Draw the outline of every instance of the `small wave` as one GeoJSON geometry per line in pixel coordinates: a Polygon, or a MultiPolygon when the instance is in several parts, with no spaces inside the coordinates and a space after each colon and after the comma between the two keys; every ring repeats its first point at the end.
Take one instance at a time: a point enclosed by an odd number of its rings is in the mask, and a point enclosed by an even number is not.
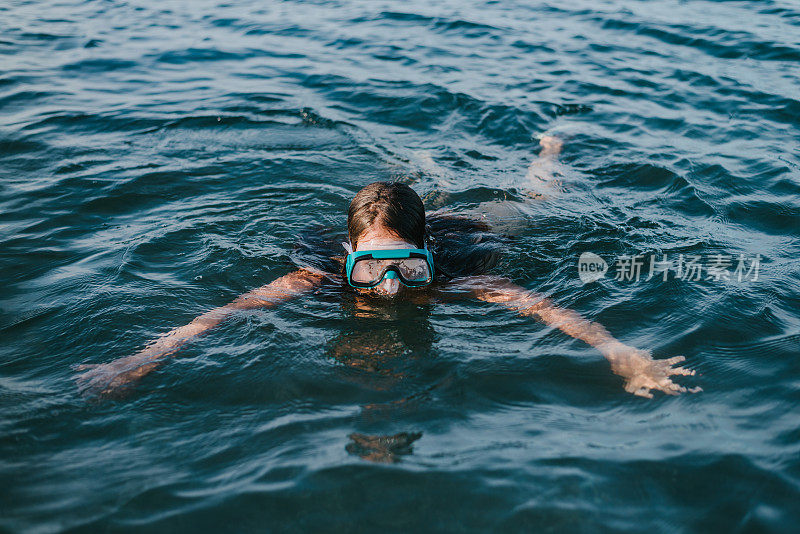
{"type": "Polygon", "coordinates": [[[688,47],[722,59],[750,58],[766,61],[800,61],[800,52],[795,48],[776,43],[766,42],[758,40],[751,34],[744,32],[725,31],[719,28],[678,25],[665,25],[660,27],[643,20],[625,20],[614,18],[594,18],[604,29],[621,30],[654,38],[667,44],[688,47]]]}
{"type": "Polygon", "coordinates": [[[732,222],[751,229],[758,229],[770,235],[786,235],[797,236],[797,230],[800,226],[800,206],[793,200],[777,200],[750,199],[746,200],[738,200],[727,202],[724,211],[726,217],[732,222]]]}
{"type": "Polygon", "coordinates": [[[118,70],[135,68],[139,66],[139,63],[135,61],[111,58],[105,58],[101,59],[88,59],[66,64],[61,68],[65,71],[73,71],[93,73],[100,73],[118,70]]]}
{"type": "Polygon", "coordinates": [[[161,126],[166,121],[157,118],[137,116],[122,112],[118,113],[99,113],[64,111],[42,113],[27,121],[22,127],[21,131],[31,131],[39,133],[43,131],[63,131],[84,132],[88,131],[95,132],[100,131],[129,132],[138,130],[143,131],[161,126]]]}
{"type": "Polygon", "coordinates": [[[245,51],[239,52],[231,52],[225,51],[215,48],[190,48],[185,50],[175,50],[162,53],[156,57],[157,61],[165,63],[179,65],[196,62],[225,61],[241,60],[252,56],[250,53],[245,51]]]}
{"type": "Polygon", "coordinates": [[[33,153],[43,153],[48,147],[48,145],[42,142],[30,139],[9,139],[0,139],[0,152],[5,156],[33,153]]]}

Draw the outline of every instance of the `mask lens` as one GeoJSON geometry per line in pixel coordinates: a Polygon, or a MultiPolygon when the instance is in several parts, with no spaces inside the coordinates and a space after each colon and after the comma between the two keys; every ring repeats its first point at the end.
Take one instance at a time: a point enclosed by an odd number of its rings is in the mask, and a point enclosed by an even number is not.
{"type": "Polygon", "coordinates": [[[372,259],[364,258],[356,261],[352,269],[351,278],[353,282],[361,284],[375,284],[381,281],[386,269],[393,266],[397,268],[402,279],[409,282],[425,283],[431,279],[432,277],[427,261],[422,258],[380,259],[372,259]]]}
{"type": "Polygon", "coordinates": [[[381,280],[383,271],[387,265],[383,263],[388,261],[390,264],[392,260],[360,259],[362,260],[357,260],[352,270],[351,279],[355,282],[361,284],[370,284],[379,282],[381,280]]]}
{"type": "Polygon", "coordinates": [[[430,279],[431,275],[429,267],[426,261],[421,258],[406,258],[408,259],[397,260],[396,264],[400,272],[402,278],[410,282],[424,282],[430,279]]]}

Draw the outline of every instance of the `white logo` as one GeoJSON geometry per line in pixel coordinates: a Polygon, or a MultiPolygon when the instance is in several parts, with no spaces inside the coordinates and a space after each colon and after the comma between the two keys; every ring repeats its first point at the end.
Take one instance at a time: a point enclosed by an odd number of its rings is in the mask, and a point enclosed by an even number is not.
{"type": "Polygon", "coordinates": [[[604,276],[608,269],[608,265],[605,260],[596,254],[589,252],[583,252],[580,256],[578,262],[578,273],[581,281],[585,284],[593,282],[598,280],[604,276]]]}

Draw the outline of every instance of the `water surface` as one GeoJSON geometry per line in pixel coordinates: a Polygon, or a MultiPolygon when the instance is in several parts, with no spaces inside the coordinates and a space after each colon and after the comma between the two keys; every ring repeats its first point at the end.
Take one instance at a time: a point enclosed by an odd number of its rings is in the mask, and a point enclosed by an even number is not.
{"type": "Polygon", "coordinates": [[[12,1],[0,7],[0,528],[7,532],[271,531],[616,532],[793,531],[800,520],[800,362],[798,230],[800,226],[800,7],[789,0],[737,1],[410,2],[12,1]],[[98,402],[78,394],[75,364],[105,362],[134,353],[150,339],[318,257],[297,244],[314,235],[333,242],[343,237],[346,207],[357,189],[373,180],[410,182],[431,208],[486,217],[511,240],[497,272],[603,323],[620,340],[665,357],[683,353],[699,374],[680,382],[704,388],[700,394],[644,399],[629,395],[597,350],[505,309],[471,300],[387,305],[365,314],[333,288],[272,309],[242,313],[182,351],[180,356],[141,381],[127,398],[98,402]],[[575,262],[587,250],[610,261],[625,254],[761,257],[759,280],[604,280],[581,285],[575,262]],[[535,201],[527,195],[526,169],[539,152],[537,137],[548,131],[566,139],[559,169],[562,192],[535,201]],[[348,443],[349,434],[389,435],[423,433],[397,464],[364,461],[348,443]]]}

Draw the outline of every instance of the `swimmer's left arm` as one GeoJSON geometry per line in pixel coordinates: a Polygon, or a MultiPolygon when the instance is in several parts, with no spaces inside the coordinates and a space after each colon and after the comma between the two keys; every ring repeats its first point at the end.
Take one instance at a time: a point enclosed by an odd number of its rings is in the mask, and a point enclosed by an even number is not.
{"type": "Polygon", "coordinates": [[[275,306],[314,289],[320,285],[326,276],[323,272],[302,269],[285,275],[267,284],[242,295],[226,305],[211,310],[197,317],[189,323],[165,333],[139,352],[104,364],[86,364],[78,366],[78,370],[86,371],[77,378],[80,389],[87,393],[97,393],[101,395],[112,395],[126,385],[135,382],[161,365],[166,358],[174,354],[187,343],[219,325],[238,310],[243,310],[275,306]]]}
{"type": "MultiPolygon", "coordinates": [[[[661,360],[654,359],[649,352],[626,345],[613,337],[601,323],[589,321],[573,310],[557,306],[549,299],[526,290],[504,279],[496,277],[477,277],[466,283],[479,299],[488,302],[497,303],[514,310],[523,315],[533,316],[575,338],[583,341],[597,348],[610,363],[613,371],[625,379],[625,390],[633,394],[650,398],[654,395],[649,390],[660,390],[668,394],[677,394],[688,390],[672,381],[670,375],[694,375],[695,371],[682,367],[672,367],[684,360],[683,355],[661,360]]],[[[690,388],[691,392],[700,391],[700,388],[690,388]]]]}

